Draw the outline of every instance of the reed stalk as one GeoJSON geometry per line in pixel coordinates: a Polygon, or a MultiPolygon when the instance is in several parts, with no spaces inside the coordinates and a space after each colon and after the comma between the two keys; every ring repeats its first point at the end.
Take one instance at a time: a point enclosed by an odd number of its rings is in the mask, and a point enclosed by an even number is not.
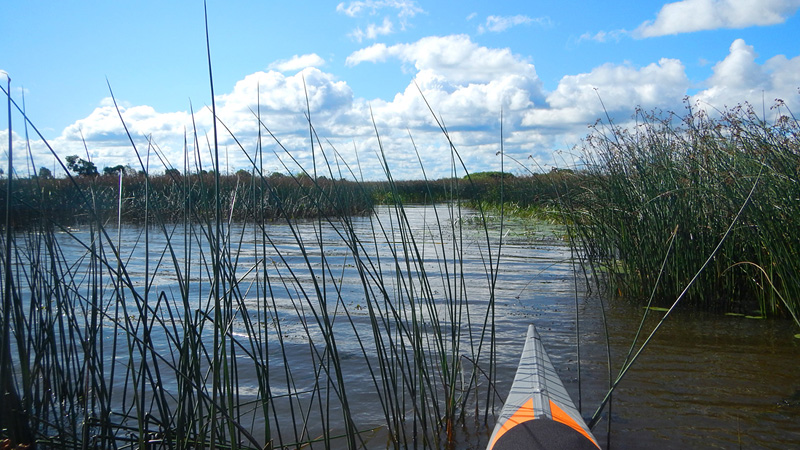
{"type": "MultiPolygon", "coordinates": [[[[4,353],[5,385],[21,386],[22,421],[0,433],[19,442],[26,426],[42,446],[94,447],[155,446],[230,448],[375,447],[441,448],[454,443],[467,420],[486,420],[494,405],[493,300],[484,309],[470,304],[475,282],[493,297],[499,266],[497,242],[483,222],[479,247],[487,269],[484,281],[468,279],[463,266],[466,239],[457,193],[464,182],[455,176],[450,180],[451,206],[437,209],[419,225],[410,218],[385,156],[382,160],[393,205],[375,206],[371,184],[351,181],[360,169],[351,167],[331,144],[318,137],[308,108],[306,114],[314,162],[307,172],[254,112],[259,138],[254,150],[235,140],[251,163],[248,175],[222,177],[216,136],[203,149],[196,129],[185,136],[183,171],[151,176],[154,166],[172,169],[150,137],[141,151],[118,109],[119,120],[141,169],[141,175],[34,181],[24,188],[31,219],[16,227],[7,219],[3,269],[8,288],[3,300],[4,353]],[[285,177],[264,175],[266,156],[261,134],[269,135],[288,162],[285,177]],[[71,215],[51,214],[58,201],[45,194],[69,182],[71,215]],[[211,152],[215,175],[203,174],[199,154],[211,152]],[[376,414],[364,415],[363,402],[376,405],[376,414]],[[353,373],[357,373],[370,383],[353,383],[353,373]],[[139,216],[138,223],[128,224],[131,215],[139,216]]],[[[454,174],[465,167],[442,126],[451,149],[454,174]]],[[[6,213],[23,196],[7,188],[6,213]]],[[[375,143],[382,152],[381,135],[375,126],[375,143]]],[[[219,131],[229,131],[213,112],[219,131]]],[[[431,201],[435,183],[425,183],[431,201]]],[[[17,109],[38,134],[27,115],[17,109]]]]}
{"type": "Polygon", "coordinates": [[[770,126],[746,106],[724,112],[715,120],[701,111],[691,112],[684,117],[650,115],[639,111],[637,127],[629,130],[612,127],[606,130],[599,129],[588,138],[585,150],[588,163],[584,173],[588,180],[573,217],[583,250],[604,273],[604,278],[617,295],[635,301],[649,299],[653,306],[666,307],[688,284],[699,266],[720,240],[757,177],[762,178],[748,208],[708,269],[701,274],[682,303],[689,307],[762,316],[797,316],[796,289],[797,260],[794,256],[800,236],[781,225],[800,209],[796,168],[800,162],[800,145],[797,121],[779,104],[778,119],[770,126]],[[672,242],[673,249],[665,267],[661,270],[665,242],[672,242]]]}

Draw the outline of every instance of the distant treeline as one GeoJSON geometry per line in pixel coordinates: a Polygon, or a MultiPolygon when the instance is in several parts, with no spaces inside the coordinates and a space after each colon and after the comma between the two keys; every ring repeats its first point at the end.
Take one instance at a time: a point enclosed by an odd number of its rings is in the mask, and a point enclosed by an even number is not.
{"type": "MultiPolygon", "coordinates": [[[[147,177],[141,173],[121,176],[112,174],[66,178],[47,178],[37,177],[14,180],[11,207],[13,225],[22,226],[43,219],[66,225],[96,220],[116,220],[119,215],[124,223],[141,223],[148,217],[165,222],[174,222],[212,217],[217,207],[216,182],[214,173],[181,175],[171,171],[166,174],[147,177]]],[[[344,180],[331,180],[321,177],[315,181],[307,176],[288,176],[277,174],[267,177],[253,176],[246,172],[240,172],[234,175],[219,175],[219,206],[224,217],[239,221],[258,220],[269,220],[281,217],[300,218],[324,215],[363,214],[371,210],[373,203],[371,193],[358,183],[344,180]]],[[[0,190],[5,196],[5,183],[0,190]]]]}
{"type": "Polygon", "coordinates": [[[588,178],[570,170],[556,170],[546,173],[537,173],[518,176],[509,173],[493,172],[480,172],[459,178],[447,178],[430,181],[420,180],[396,182],[392,185],[384,182],[372,184],[371,188],[375,193],[374,198],[378,203],[392,203],[397,195],[404,203],[433,203],[457,199],[474,203],[490,204],[511,203],[524,208],[556,205],[561,197],[573,195],[584,188],[584,182],[588,178]]]}
{"type": "MultiPolygon", "coordinates": [[[[220,204],[222,212],[233,220],[272,220],[283,217],[300,218],[348,214],[355,215],[369,213],[376,204],[411,203],[435,203],[458,200],[476,204],[512,203],[521,207],[554,206],[559,198],[579,190],[585,178],[566,169],[549,173],[518,176],[496,172],[482,172],[459,178],[389,182],[358,182],[320,177],[315,180],[305,174],[295,176],[276,173],[263,177],[242,170],[233,175],[219,175],[220,204]]],[[[215,178],[213,173],[183,175],[173,169],[164,174],[146,177],[143,173],[129,173],[105,169],[102,175],[95,171],[66,178],[54,178],[47,173],[41,176],[13,180],[12,219],[15,226],[22,226],[41,219],[47,219],[66,225],[99,219],[103,221],[116,220],[119,214],[125,223],[143,222],[149,211],[165,223],[210,216],[216,209],[215,178]]],[[[5,196],[5,183],[0,189],[5,196]]]]}

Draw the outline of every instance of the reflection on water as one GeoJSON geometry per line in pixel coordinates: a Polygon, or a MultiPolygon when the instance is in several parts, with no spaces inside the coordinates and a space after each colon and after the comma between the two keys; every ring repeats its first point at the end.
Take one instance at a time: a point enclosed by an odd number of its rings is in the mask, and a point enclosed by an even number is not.
{"type": "MultiPolygon", "coordinates": [[[[390,274],[398,270],[390,255],[417,250],[424,263],[402,267],[403,275],[413,279],[424,272],[431,281],[429,295],[437,299],[464,298],[464,310],[442,301],[428,311],[423,301],[393,313],[402,317],[438,315],[443,324],[459,323],[463,341],[462,355],[472,359],[478,350],[475,343],[489,311],[488,267],[499,264],[495,294],[496,366],[497,411],[514,376],[528,323],[535,322],[553,362],[577,404],[578,394],[575,328],[576,281],[581,334],[582,411],[588,418],[604,396],[608,381],[604,330],[599,299],[584,297],[583,278],[574,274],[570,256],[557,228],[506,221],[501,232],[498,219],[490,222],[491,253],[486,249],[484,232],[469,210],[451,219],[449,209],[414,206],[406,208],[409,230],[398,225],[390,207],[381,209],[375,218],[353,217],[351,224],[364,246],[357,251],[374,255],[372,272],[390,274]],[[402,245],[412,233],[418,245],[412,250],[402,245]],[[449,282],[457,272],[463,281],[449,282]]],[[[617,448],[786,448],[800,446],[800,344],[790,323],[679,312],[672,316],[614,394],[611,416],[611,446],[617,448]]],[[[373,392],[384,381],[374,375],[363,355],[377,352],[360,334],[369,331],[371,322],[362,275],[340,229],[311,222],[299,222],[293,230],[279,221],[263,225],[270,242],[260,242],[261,231],[250,225],[230,226],[227,250],[235,262],[230,269],[239,284],[242,311],[249,310],[248,320],[270,345],[282,340],[283,354],[269,354],[270,392],[275,399],[276,417],[290,417],[289,395],[314,397],[325,369],[322,332],[303,297],[314,296],[314,280],[336,304],[332,327],[336,332],[340,370],[346,374],[348,398],[360,429],[380,427],[385,418],[373,392]],[[268,284],[272,293],[269,299],[254,293],[268,284]],[[296,243],[298,239],[307,244],[305,255],[296,243]]],[[[172,249],[161,232],[150,230],[146,249],[143,228],[127,227],[122,234],[122,257],[133,285],[177,304],[180,294],[178,272],[189,279],[191,308],[203,310],[212,299],[207,273],[212,255],[205,240],[185,239],[181,227],[170,229],[172,249]]],[[[621,367],[643,309],[618,301],[605,305],[613,371],[621,367]]],[[[239,402],[250,402],[259,398],[259,371],[243,363],[237,372],[239,402]]],[[[476,426],[461,433],[460,448],[484,448],[492,423],[481,424],[481,416],[466,421],[476,426]]],[[[393,295],[406,288],[400,278],[386,277],[387,297],[382,314],[388,317],[393,295]]],[[[87,250],[64,234],[61,245],[67,259],[79,259],[87,250]]],[[[165,358],[174,360],[168,336],[155,334],[153,347],[165,358]]],[[[600,443],[606,443],[607,414],[594,431],[600,443]]],[[[382,447],[386,441],[378,430],[367,446],[382,447]]],[[[168,380],[160,387],[173,394],[177,389],[176,380],[168,380]]],[[[246,341],[248,331],[237,325],[234,336],[246,341]]],[[[254,429],[265,419],[254,412],[254,429]]],[[[326,423],[307,433],[317,437],[326,423]]],[[[120,389],[128,388],[121,377],[115,381],[120,389]]],[[[126,314],[139,314],[130,302],[126,314]]],[[[291,420],[282,425],[289,436],[291,420]]],[[[396,347],[406,343],[398,333],[396,347]]],[[[300,414],[314,416],[314,411],[302,410],[300,414]]],[[[181,327],[181,316],[175,316],[176,326],[181,327]]],[[[76,232],[85,243],[89,238],[76,232]]]]}

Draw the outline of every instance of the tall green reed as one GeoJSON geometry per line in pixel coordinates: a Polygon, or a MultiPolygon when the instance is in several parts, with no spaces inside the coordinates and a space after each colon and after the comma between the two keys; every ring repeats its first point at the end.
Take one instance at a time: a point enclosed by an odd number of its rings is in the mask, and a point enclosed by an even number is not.
{"type": "Polygon", "coordinates": [[[574,218],[584,251],[603,269],[616,294],[633,300],[646,299],[652,294],[652,306],[667,306],[687,286],[704,259],[719,242],[759,175],[762,179],[748,206],[711,264],[693,285],[684,302],[697,307],[727,312],[798,317],[797,248],[800,238],[794,228],[785,226],[800,212],[800,194],[797,173],[800,162],[798,123],[782,106],[777,105],[778,119],[771,126],[745,105],[722,113],[714,119],[702,111],[690,111],[683,117],[637,113],[635,127],[626,130],[615,126],[600,127],[587,139],[585,149],[588,186],[580,200],[582,207],[574,210],[574,218]],[[663,269],[662,262],[668,247],[672,249],[663,269]]]}
{"type": "MultiPolygon", "coordinates": [[[[218,154],[214,158],[214,175],[204,175],[197,155],[203,151],[197,131],[186,137],[183,173],[153,178],[151,158],[160,154],[151,138],[140,148],[129,133],[131,151],[141,166],[141,176],[84,180],[70,177],[76,213],[67,218],[47,213],[53,204],[46,186],[62,180],[41,180],[26,199],[33,213],[25,228],[6,224],[13,250],[1,261],[14,280],[3,300],[4,327],[14,331],[3,342],[15,370],[4,371],[11,392],[20,395],[22,421],[2,432],[17,443],[34,440],[44,446],[95,447],[146,446],[260,448],[331,446],[352,448],[370,446],[440,448],[456,441],[460,423],[485,420],[494,405],[492,308],[498,261],[497,244],[484,225],[481,249],[487,273],[484,282],[466,278],[462,262],[465,246],[460,206],[455,195],[446,209],[435,209],[422,228],[413,222],[394,187],[395,203],[385,209],[364,202],[373,195],[366,184],[342,181],[356,174],[333,147],[318,137],[308,114],[312,150],[319,159],[310,170],[286,165],[288,176],[275,178],[264,174],[265,145],[260,134],[270,134],[276,152],[291,156],[256,113],[253,121],[260,133],[255,149],[235,141],[251,162],[250,175],[227,178],[220,176],[218,154]],[[475,282],[490,300],[471,305],[475,282]],[[363,403],[377,404],[380,417],[364,416],[363,403]],[[316,216],[311,222],[298,217],[295,201],[306,201],[303,216],[316,216]],[[351,379],[356,370],[372,383],[369,389],[351,379]],[[292,243],[276,236],[276,219],[292,243]],[[132,224],[123,218],[137,214],[141,223],[132,224]],[[356,344],[342,353],[341,340],[356,344]],[[235,184],[228,192],[222,188],[225,180],[235,184]],[[301,196],[288,195],[287,182],[301,196]],[[33,436],[20,434],[27,426],[33,436]]],[[[464,167],[451,143],[454,172],[464,167]]],[[[468,181],[453,177],[452,193],[468,181]]],[[[382,159],[387,180],[394,184],[386,158],[382,159]]],[[[382,152],[377,126],[376,147],[382,152]]],[[[120,126],[128,130],[120,113],[120,126]]]]}

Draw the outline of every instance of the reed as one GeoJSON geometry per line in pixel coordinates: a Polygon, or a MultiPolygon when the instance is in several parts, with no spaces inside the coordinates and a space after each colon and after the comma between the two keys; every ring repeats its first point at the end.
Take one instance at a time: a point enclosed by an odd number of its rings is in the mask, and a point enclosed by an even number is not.
{"type": "MultiPolygon", "coordinates": [[[[16,227],[6,222],[8,251],[1,260],[9,288],[3,299],[3,328],[11,331],[3,340],[8,370],[4,370],[4,399],[19,398],[18,406],[5,400],[0,408],[4,420],[0,436],[11,444],[37,443],[45,447],[85,447],[267,448],[344,447],[443,448],[458,440],[460,431],[486,421],[497,401],[492,381],[494,360],[493,301],[471,304],[472,294],[492,299],[498,267],[498,241],[483,224],[478,242],[466,242],[457,192],[471,180],[450,178],[448,205],[437,207],[423,225],[412,223],[387,163],[383,160],[391,206],[376,206],[369,184],[347,181],[358,170],[342,163],[337,151],[318,138],[308,113],[314,167],[286,167],[288,175],[279,177],[264,174],[265,151],[260,138],[255,148],[238,148],[251,160],[250,170],[232,177],[203,171],[192,157],[201,151],[196,131],[187,138],[182,172],[178,173],[169,162],[160,162],[167,175],[153,176],[156,142],[139,149],[131,138],[131,154],[139,160],[141,174],[59,179],[31,179],[10,191],[4,210],[27,208],[29,214],[16,227]],[[466,246],[487,258],[483,280],[468,278],[461,263],[466,246]],[[355,372],[365,374],[371,385],[351,381],[355,372]],[[373,414],[364,414],[363,404],[378,405],[373,414]]],[[[255,113],[252,125],[283,148],[255,113]]],[[[423,183],[432,200],[436,183],[423,183]]],[[[453,166],[457,166],[458,151],[452,146],[453,166]]],[[[17,112],[38,133],[25,113],[17,112]]]]}
{"type": "Polygon", "coordinates": [[[700,111],[690,111],[683,117],[637,113],[635,129],[598,125],[585,142],[587,188],[579,198],[580,207],[570,210],[583,250],[604,273],[604,278],[617,296],[637,301],[652,298],[652,306],[668,307],[689,283],[723,236],[727,236],[714,259],[693,284],[683,301],[686,306],[758,316],[788,316],[798,320],[798,281],[800,233],[790,223],[800,212],[800,186],[797,169],[800,165],[799,123],[782,106],[777,105],[778,119],[772,124],[765,123],[747,105],[727,111],[715,119],[700,111]],[[726,231],[736,216],[738,220],[728,236],[726,231]],[[749,197],[749,202],[740,217],[737,212],[749,197]],[[751,199],[748,194],[759,179],[751,199]]]}
{"type": "MultiPolygon", "coordinates": [[[[121,209],[119,203],[119,177],[115,175],[102,175],[92,178],[86,177],[41,179],[37,177],[16,179],[14,193],[10,205],[12,227],[23,227],[36,222],[43,216],[67,224],[85,223],[95,212],[103,220],[113,220],[121,210],[123,222],[141,224],[144,219],[147,199],[155,199],[161,205],[163,221],[180,222],[183,218],[183,213],[189,203],[198,217],[214,211],[215,193],[209,189],[215,177],[215,173],[191,172],[170,174],[155,175],[140,173],[123,176],[121,209]],[[90,210],[79,194],[92,188],[94,198],[94,213],[90,210]]],[[[328,204],[325,215],[347,210],[352,215],[368,214],[374,203],[371,192],[349,180],[332,180],[322,177],[318,179],[315,187],[308,177],[295,178],[279,174],[271,174],[268,178],[273,194],[254,197],[248,193],[254,188],[251,171],[242,170],[232,175],[220,175],[220,198],[223,204],[229,204],[235,200],[238,206],[232,212],[234,220],[241,221],[251,217],[254,211],[260,211],[265,220],[279,220],[284,213],[294,218],[316,217],[320,212],[310,199],[309,190],[325,189],[339,205],[328,204]]],[[[0,210],[5,212],[5,203],[0,210]]]]}
{"type": "MultiPolygon", "coordinates": [[[[456,179],[381,181],[360,182],[351,180],[349,174],[322,174],[312,182],[312,178],[301,171],[294,176],[276,172],[268,175],[242,169],[233,174],[219,174],[221,203],[228,204],[235,200],[238,206],[231,213],[236,221],[248,220],[257,210],[264,220],[278,220],[285,214],[297,219],[318,217],[320,207],[328,208],[323,213],[330,216],[342,211],[354,215],[368,214],[376,204],[392,204],[397,197],[405,204],[433,204],[458,199],[471,206],[500,209],[500,180],[480,173],[460,182],[456,179]],[[308,193],[318,189],[325,190],[333,201],[323,205],[315,205],[308,193]],[[262,176],[269,181],[271,193],[260,196],[251,195],[252,189],[262,189],[257,182],[262,176]]],[[[169,222],[180,222],[189,203],[199,216],[214,211],[216,199],[214,190],[208,189],[217,175],[214,171],[208,172],[195,166],[183,171],[168,167],[163,175],[133,171],[122,175],[122,206],[119,200],[119,177],[115,172],[94,177],[78,176],[73,178],[33,177],[15,179],[14,195],[10,201],[11,227],[25,227],[45,216],[65,224],[77,224],[85,222],[95,213],[104,221],[115,219],[121,210],[123,222],[134,224],[143,222],[146,199],[155,199],[162,207],[162,219],[169,222]],[[92,188],[95,211],[89,211],[80,194],[92,188]]],[[[556,172],[547,174],[533,173],[522,176],[508,176],[502,180],[507,214],[523,217],[541,217],[549,220],[558,215],[559,196],[568,196],[584,187],[585,178],[578,174],[556,172]]],[[[0,212],[6,211],[3,203],[0,212]]]]}

